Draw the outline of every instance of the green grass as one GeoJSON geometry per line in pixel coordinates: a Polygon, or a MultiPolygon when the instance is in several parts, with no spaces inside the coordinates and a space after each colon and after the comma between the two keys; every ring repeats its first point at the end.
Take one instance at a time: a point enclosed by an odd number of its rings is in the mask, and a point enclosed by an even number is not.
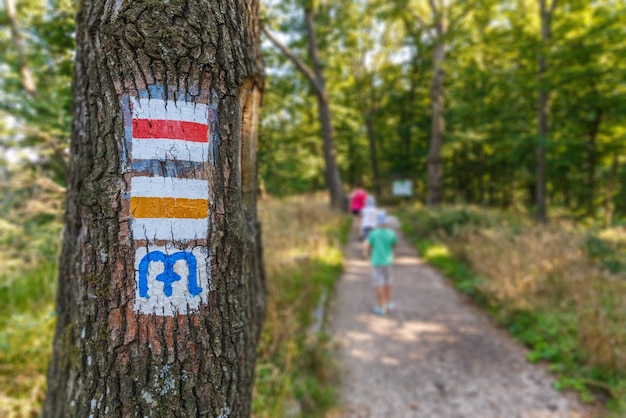
{"type": "Polygon", "coordinates": [[[626,311],[623,276],[611,278],[596,278],[598,267],[620,274],[621,268],[610,269],[606,262],[621,257],[612,250],[622,250],[625,241],[616,238],[616,231],[568,232],[570,239],[580,239],[580,246],[572,245],[570,249],[563,249],[562,258],[588,256],[577,268],[584,269],[575,277],[562,270],[558,262],[547,263],[545,267],[538,265],[546,261],[537,260],[538,266],[529,266],[529,271],[534,271],[543,278],[537,281],[537,287],[531,291],[514,292],[505,298],[497,295],[499,277],[494,277],[490,272],[512,272],[514,268],[505,264],[529,247],[517,247],[511,243],[528,244],[528,240],[538,239],[537,248],[541,252],[551,231],[529,232],[529,220],[510,214],[506,214],[465,207],[444,207],[438,211],[421,208],[403,208],[397,210],[405,232],[417,247],[422,257],[449,278],[457,290],[472,297],[475,302],[493,315],[495,320],[509,329],[512,335],[529,348],[528,360],[532,362],[547,362],[557,377],[556,389],[576,390],[583,402],[606,402],[611,414],[622,417],[626,412],[626,370],[618,355],[623,355],[625,336],[626,311]],[[472,246],[494,247],[492,252],[480,253],[478,257],[473,254],[472,246]],[[614,346],[612,351],[606,352],[611,340],[614,346]],[[587,341],[602,341],[591,347],[587,341]],[[482,274],[476,273],[474,267],[481,267],[482,274]],[[588,323],[586,318],[593,318],[597,323],[588,323]],[[483,254],[494,254],[488,260],[483,254]],[[518,252],[509,256],[506,251],[518,252]],[[574,251],[573,256],[565,251],[574,251]]]}
{"type": "Polygon", "coordinates": [[[34,313],[39,312],[41,308],[53,304],[56,291],[57,262],[47,262],[33,270],[24,272],[20,275],[12,278],[4,278],[0,279],[0,301],[2,302],[0,306],[0,325],[7,325],[6,321],[14,312],[29,313],[34,313]]]}
{"type": "Polygon", "coordinates": [[[626,234],[623,227],[600,230],[590,230],[587,235],[584,242],[586,252],[589,257],[600,265],[605,269],[613,273],[617,274],[626,272],[626,234]]]}
{"type": "Polygon", "coordinates": [[[323,292],[331,293],[335,281],[341,273],[341,259],[336,259],[327,261],[317,260],[283,270],[284,275],[273,277],[278,294],[272,295],[277,301],[271,308],[273,312],[269,312],[261,339],[257,364],[255,391],[253,410],[254,416],[273,417],[283,416],[284,411],[290,403],[297,402],[304,416],[323,416],[324,412],[335,404],[336,398],[333,386],[336,382],[334,367],[331,361],[329,341],[321,336],[314,338],[308,334],[308,329],[312,322],[316,304],[323,292]]]}
{"type": "Polygon", "coordinates": [[[314,335],[310,329],[315,320],[314,313],[323,295],[328,303],[342,270],[343,245],[347,242],[352,220],[347,216],[330,211],[325,199],[308,196],[301,198],[291,198],[266,202],[261,205],[260,216],[263,225],[268,287],[269,292],[267,314],[258,351],[255,388],[253,400],[253,417],[280,417],[286,415],[308,417],[322,417],[338,404],[338,377],[330,340],[323,330],[314,335]]]}
{"type": "Polygon", "coordinates": [[[50,359],[55,321],[54,310],[54,300],[56,281],[56,263],[47,263],[32,271],[28,271],[10,281],[3,280],[0,289],[0,366],[0,416],[33,416],[38,414],[45,394],[45,375],[50,359]]]}
{"type": "Polygon", "coordinates": [[[50,359],[55,321],[54,310],[57,270],[57,260],[61,239],[64,189],[46,178],[26,169],[21,169],[10,174],[5,196],[0,207],[0,295],[0,417],[30,417],[39,415],[45,392],[45,375],[50,359]]]}
{"type": "MultiPolygon", "coordinates": [[[[313,314],[323,293],[328,301],[342,269],[342,248],[347,240],[351,223],[350,218],[328,210],[327,200],[309,196],[296,199],[283,199],[260,204],[260,212],[275,217],[264,222],[264,240],[270,301],[265,326],[260,340],[253,405],[254,417],[281,417],[288,410],[298,411],[303,417],[321,417],[337,403],[337,375],[329,339],[322,331],[313,337],[308,329],[314,319],[313,314]]],[[[0,417],[30,417],[39,415],[45,392],[45,375],[50,359],[55,320],[54,309],[57,270],[56,257],[60,243],[60,224],[57,218],[32,216],[21,225],[17,219],[0,224],[0,260],[17,260],[0,277],[0,417]],[[24,245],[30,238],[32,246],[24,245]]]]}

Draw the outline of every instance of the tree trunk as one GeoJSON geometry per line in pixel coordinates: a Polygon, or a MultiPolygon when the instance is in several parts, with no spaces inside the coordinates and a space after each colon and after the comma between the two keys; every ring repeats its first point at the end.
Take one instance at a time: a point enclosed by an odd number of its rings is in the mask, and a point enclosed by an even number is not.
{"type": "Polygon", "coordinates": [[[610,227],[613,221],[613,216],[615,207],[614,202],[614,197],[616,189],[617,177],[618,170],[619,166],[618,153],[614,153],[610,170],[608,180],[605,203],[605,227],[610,227]]]}
{"type": "Polygon", "coordinates": [[[484,184],[485,168],[485,154],[483,145],[479,144],[479,162],[478,185],[478,189],[479,187],[478,194],[479,194],[478,199],[479,204],[483,205],[485,202],[485,188],[484,184]]]}
{"type": "MultiPolygon", "coordinates": [[[[538,129],[538,142],[536,150],[536,187],[535,196],[537,207],[536,219],[540,223],[546,223],[547,219],[546,208],[546,146],[548,130],[548,93],[545,87],[541,87],[539,94],[538,129]]],[[[540,58],[540,74],[545,73],[545,57],[540,58]]]]}
{"type": "Polygon", "coordinates": [[[507,174],[508,165],[506,160],[502,159],[501,162],[501,172],[500,177],[502,180],[502,206],[507,209],[511,206],[512,200],[512,190],[511,177],[507,174]]]}
{"type": "Polygon", "coordinates": [[[495,164],[491,164],[489,168],[489,172],[488,189],[487,188],[488,196],[488,201],[490,206],[496,206],[495,197],[495,183],[497,179],[496,172],[496,166],[495,164]]]}
{"type": "Polygon", "coordinates": [[[370,111],[366,116],[366,129],[370,152],[370,158],[373,176],[373,184],[374,192],[375,196],[379,199],[381,198],[381,190],[380,177],[378,163],[378,156],[376,140],[376,135],[375,135],[373,119],[374,115],[374,111],[370,111]]]}
{"type": "Polygon", "coordinates": [[[322,64],[320,58],[315,33],[313,11],[308,6],[305,10],[305,18],[308,43],[309,55],[313,65],[313,70],[319,87],[316,91],[318,100],[318,107],[319,117],[322,129],[322,134],[324,146],[325,174],[326,181],[329,188],[331,202],[331,206],[338,209],[342,208],[345,200],[345,194],[336,160],[336,153],[334,142],[331,114],[322,64]]]}
{"type": "Polygon", "coordinates": [[[563,174],[561,179],[562,183],[563,191],[563,203],[566,208],[571,208],[571,200],[570,183],[570,179],[569,170],[566,170],[563,174]]]}
{"type": "Polygon", "coordinates": [[[461,174],[463,171],[463,159],[460,152],[454,152],[449,159],[448,172],[448,177],[455,180],[449,183],[452,187],[448,187],[448,191],[453,196],[453,200],[456,204],[460,200],[465,200],[467,196],[463,195],[466,189],[466,184],[465,180],[461,174]]]}
{"type": "Polygon", "coordinates": [[[602,118],[602,109],[599,108],[595,109],[594,118],[591,124],[589,134],[587,145],[588,170],[587,174],[588,190],[588,199],[587,206],[588,214],[593,215],[595,211],[595,189],[596,185],[595,176],[596,169],[597,149],[596,139],[600,126],[602,118]]]}
{"type": "Polygon", "coordinates": [[[60,261],[56,328],[53,357],[48,374],[48,392],[43,411],[44,417],[162,416],[249,416],[256,348],[264,310],[264,286],[259,227],[256,217],[256,137],[259,105],[263,81],[258,26],[258,2],[251,0],[245,4],[228,0],[150,2],[83,0],[78,4],[72,138],[63,247],[60,261]]]}
{"type": "Polygon", "coordinates": [[[438,34],[436,38],[433,53],[433,75],[431,85],[432,115],[432,122],[430,146],[427,160],[428,182],[428,193],[427,202],[428,206],[432,206],[441,204],[443,200],[443,175],[442,158],[441,156],[443,143],[444,121],[444,71],[443,67],[445,59],[445,46],[443,36],[443,32],[438,30],[438,34]]]}
{"type": "Polygon", "coordinates": [[[539,58],[539,86],[538,119],[538,142],[536,150],[536,187],[535,196],[537,207],[536,219],[538,223],[547,223],[546,195],[546,186],[547,182],[546,173],[546,147],[548,140],[549,93],[546,83],[547,61],[544,54],[551,36],[551,18],[558,0],[552,0],[552,4],[549,9],[546,4],[546,0],[539,0],[540,9],[541,31],[541,41],[544,49],[539,58]]]}
{"type": "Polygon", "coordinates": [[[465,199],[464,199],[466,203],[474,203],[474,194],[473,179],[475,178],[475,174],[472,169],[473,165],[469,158],[470,152],[469,147],[466,142],[461,146],[460,167],[460,171],[458,174],[463,180],[463,189],[459,192],[465,194],[465,199]]]}
{"type": "Polygon", "coordinates": [[[400,118],[397,129],[400,139],[402,147],[400,151],[404,157],[400,161],[397,168],[402,176],[414,178],[416,168],[413,161],[412,154],[413,131],[412,127],[416,119],[415,112],[420,106],[416,104],[416,91],[418,83],[414,74],[418,72],[419,62],[416,61],[422,58],[415,53],[411,61],[411,66],[408,77],[409,86],[406,103],[402,103],[400,110],[400,118]]]}

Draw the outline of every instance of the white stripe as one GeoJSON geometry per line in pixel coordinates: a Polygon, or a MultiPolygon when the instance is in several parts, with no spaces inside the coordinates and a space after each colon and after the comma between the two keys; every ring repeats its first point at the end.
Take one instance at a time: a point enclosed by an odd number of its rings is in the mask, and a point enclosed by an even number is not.
{"type": "Polygon", "coordinates": [[[157,99],[139,98],[141,99],[131,98],[132,104],[132,118],[150,119],[175,120],[208,124],[208,113],[209,107],[205,104],[177,101],[157,99]]]}
{"type": "Polygon", "coordinates": [[[156,197],[185,198],[192,199],[201,199],[208,200],[208,180],[167,177],[151,177],[139,176],[131,179],[131,196],[156,197]]]}
{"type": "Polygon", "coordinates": [[[134,240],[169,240],[174,241],[181,240],[206,239],[208,226],[208,218],[198,219],[180,219],[176,218],[172,219],[164,218],[136,218],[131,221],[131,227],[134,240]]]}
{"type": "Polygon", "coordinates": [[[132,139],[132,159],[176,160],[190,161],[197,162],[207,162],[208,158],[208,143],[194,142],[181,140],[161,139],[132,139]]]}

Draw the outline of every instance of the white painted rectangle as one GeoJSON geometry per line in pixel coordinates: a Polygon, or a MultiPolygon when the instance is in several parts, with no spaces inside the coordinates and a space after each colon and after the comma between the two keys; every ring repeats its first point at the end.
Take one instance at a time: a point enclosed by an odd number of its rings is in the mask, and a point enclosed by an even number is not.
{"type": "Polygon", "coordinates": [[[138,176],[131,179],[131,196],[156,197],[183,198],[192,199],[203,199],[208,200],[208,181],[201,179],[194,179],[170,177],[161,177],[157,176],[153,177],[138,176]]]}
{"type": "Polygon", "coordinates": [[[135,218],[131,220],[131,229],[134,240],[156,240],[185,241],[197,239],[206,239],[208,227],[208,213],[207,218],[201,219],[156,218],[135,218]]]}
{"type": "Polygon", "coordinates": [[[209,148],[208,143],[193,142],[180,140],[164,139],[159,138],[155,139],[138,139],[132,138],[132,158],[135,160],[145,159],[146,160],[178,160],[198,162],[208,162],[209,148]]]}
{"type": "Polygon", "coordinates": [[[205,104],[179,101],[145,98],[132,98],[132,118],[137,119],[179,120],[182,121],[208,124],[209,106],[205,104]]]}

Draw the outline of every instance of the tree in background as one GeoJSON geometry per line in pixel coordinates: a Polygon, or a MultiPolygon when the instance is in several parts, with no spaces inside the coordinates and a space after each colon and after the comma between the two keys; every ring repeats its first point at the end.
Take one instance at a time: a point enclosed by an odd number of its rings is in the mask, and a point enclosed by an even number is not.
{"type": "Polygon", "coordinates": [[[84,0],[78,5],[72,127],[64,242],[61,256],[57,302],[57,324],[43,416],[249,416],[255,354],[263,313],[264,289],[259,229],[256,217],[256,137],[263,68],[259,49],[258,2],[241,3],[216,0],[155,2],[84,0]]]}
{"type": "Polygon", "coordinates": [[[280,49],[294,64],[310,83],[316,95],[318,103],[318,111],[322,132],[326,183],[329,190],[331,206],[339,209],[344,205],[345,193],[336,160],[336,153],[330,106],[322,62],[320,56],[316,33],[314,2],[305,0],[301,6],[304,12],[304,17],[308,52],[313,68],[312,70],[270,31],[267,27],[263,26],[263,31],[270,41],[280,49]]]}
{"type": "MultiPolygon", "coordinates": [[[[625,207],[623,148],[625,108],[624,52],[626,8],[623,1],[580,2],[575,0],[560,0],[551,20],[552,37],[547,47],[542,46],[539,0],[482,1],[444,39],[446,47],[444,95],[445,143],[441,150],[443,200],[534,210],[538,207],[537,188],[538,107],[540,87],[550,89],[550,132],[545,147],[545,208],[562,206],[578,216],[602,215],[612,206],[618,218],[625,207]],[[543,54],[550,64],[542,78],[537,75],[538,57],[543,54]]],[[[337,169],[347,183],[360,179],[369,185],[379,184],[384,194],[389,192],[389,180],[398,177],[414,179],[418,199],[428,201],[427,163],[432,135],[433,108],[431,99],[434,41],[430,3],[405,0],[339,3],[323,0],[315,3],[315,38],[323,57],[323,67],[332,118],[337,169]]],[[[36,86],[34,96],[25,90],[20,73],[20,60],[6,11],[0,8],[0,95],[0,113],[12,117],[1,122],[0,143],[4,150],[35,150],[37,171],[63,184],[70,117],[68,84],[73,50],[71,1],[24,0],[17,3],[15,17],[26,62],[36,86]]],[[[264,51],[270,68],[261,123],[259,168],[269,194],[290,194],[324,188],[326,171],[316,93],[311,83],[272,47],[264,51]]],[[[314,71],[309,55],[302,2],[273,2],[268,20],[286,36],[282,41],[314,71]]],[[[445,19],[463,14],[465,2],[446,3],[445,19]]]]}
{"type": "Polygon", "coordinates": [[[541,45],[544,51],[540,52],[539,59],[539,69],[538,73],[539,79],[538,127],[538,142],[536,152],[536,193],[537,211],[536,216],[538,222],[543,223],[547,222],[546,203],[546,144],[548,139],[549,97],[550,93],[546,84],[547,60],[545,53],[552,36],[551,21],[559,1],[553,0],[549,5],[546,0],[538,0],[541,26],[541,45]]]}
{"type": "Polygon", "coordinates": [[[29,67],[19,26],[15,4],[15,0],[5,0],[5,9],[8,22],[11,29],[11,37],[17,56],[17,65],[19,68],[19,72],[22,86],[25,91],[30,94],[34,94],[36,91],[36,85],[29,67]]]}
{"type": "Polygon", "coordinates": [[[21,149],[42,173],[53,178],[58,183],[64,184],[67,159],[67,150],[71,120],[70,101],[70,84],[74,46],[74,4],[68,0],[49,2],[41,0],[24,0],[19,2],[4,0],[5,21],[0,10],[0,23],[5,23],[0,32],[0,76],[0,118],[10,116],[11,123],[0,137],[0,147],[18,154],[21,149]]]}

